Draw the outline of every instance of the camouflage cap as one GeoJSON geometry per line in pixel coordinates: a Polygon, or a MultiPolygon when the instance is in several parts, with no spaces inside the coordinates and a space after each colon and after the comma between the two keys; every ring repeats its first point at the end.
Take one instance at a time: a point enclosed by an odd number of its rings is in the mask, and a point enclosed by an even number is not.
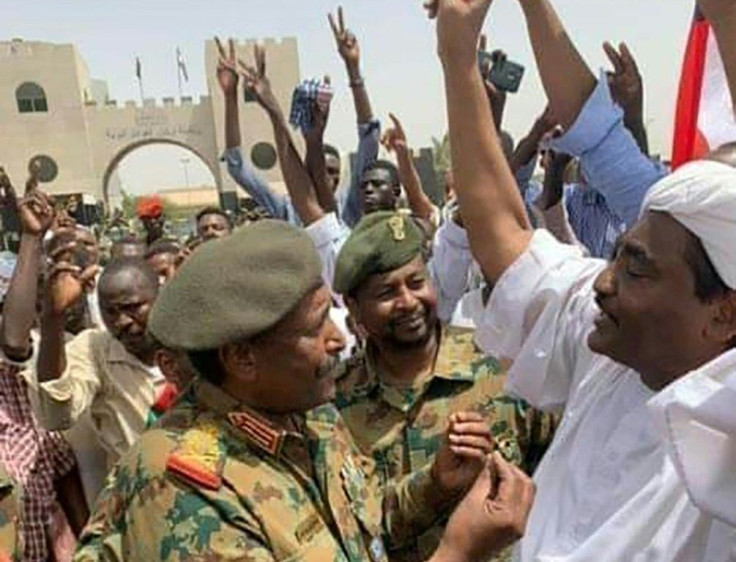
{"type": "Polygon", "coordinates": [[[365,216],[356,226],[344,244],[338,256],[334,276],[333,289],[339,294],[347,294],[357,287],[371,274],[382,273],[401,267],[422,253],[423,244],[425,237],[423,233],[409,216],[393,211],[380,211],[365,216]]]}
{"type": "Polygon", "coordinates": [[[174,277],[162,290],[156,300],[148,322],[148,329],[155,338],[167,347],[191,351],[215,349],[227,343],[243,340],[267,330],[288,314],[308,292],[318,287],[321,282],[321,262],[312,241],[304,231],[279,220],[263,220],[221,239],[205,243],[188,259],[174,277]]]}

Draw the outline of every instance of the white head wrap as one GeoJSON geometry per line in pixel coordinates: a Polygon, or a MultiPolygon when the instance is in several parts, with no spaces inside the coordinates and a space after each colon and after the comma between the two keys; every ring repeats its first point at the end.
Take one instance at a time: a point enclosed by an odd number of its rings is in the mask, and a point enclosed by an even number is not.
{"type": "Polygon", "coordinates": [[[686,165],[653,186],[648,193],[642,205],[642,215],[648,211],[665,211],[699,238],[720,277],[729,288],[736,290],[736,168],[715,161],[698,161],[686,165]]]}

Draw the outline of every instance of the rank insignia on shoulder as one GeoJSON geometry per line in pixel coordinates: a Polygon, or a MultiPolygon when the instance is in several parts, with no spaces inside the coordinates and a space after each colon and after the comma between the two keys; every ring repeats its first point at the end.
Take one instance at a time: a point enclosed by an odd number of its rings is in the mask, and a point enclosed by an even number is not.
{"type": "Polygon", "coordinates": [[[283,433],[273,427],[266,421],[254,415],[247,412],[233,412],[227,415],[231,424],[240,430],[255,444],[266,452],[273,456],[278,456],[281,448],[283,433]]]}
{"type": "Polygon", "coordinates": [[[224,447],[220,441],[218,428],[213,424],[205,424],[189,429],[182,435],[178,445],[172,452],[167,460],[166,467],[168,471],[207,489],[218,490],[222,484],[222,473],[226,456],[224,447]]]}

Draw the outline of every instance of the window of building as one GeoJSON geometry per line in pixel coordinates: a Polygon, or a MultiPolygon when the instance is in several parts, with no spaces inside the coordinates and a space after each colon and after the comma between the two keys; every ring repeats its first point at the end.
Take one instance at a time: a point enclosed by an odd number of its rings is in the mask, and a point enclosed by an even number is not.
{"type": "Polygon", "coordinates": [[[267,142],[259,142],[252,147],[251,154],[251,160],[256,167],[262,170],[269,170],[275,166],[277,161],[277,154],[273,145],[267,142]]]}
{"type": "Polygon", "coordinates": [[[45,92],[42,87],[37,84],[30,82],[26,82],[19,86],[16,91],[16,97],[19,113],[45,112],[49,111],[45,92]]]}

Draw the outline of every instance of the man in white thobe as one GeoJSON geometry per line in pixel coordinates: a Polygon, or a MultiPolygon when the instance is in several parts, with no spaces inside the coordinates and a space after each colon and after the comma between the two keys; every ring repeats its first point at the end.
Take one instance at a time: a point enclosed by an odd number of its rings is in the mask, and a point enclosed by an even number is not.
{"type": "MultiPolygon", "coordinates": [[[[714,500],[733,496],[736,483],[735,429],[724,403],[732,396],[736,366],[736,170],[719,162],[700,162],[689,165],[650,189],[639,221],[621,240],[611,263],[584,257],[579,249],[559,243],[545,231],[532,232],[494,129],[474,53],[490,0],[437,0],[432,7],[437,16],[439,51],[445,75],[450,136],[459,204],[474,256],[494,289],[486,306],[477,311],[478,340],[488,351],[515,360],[509,374],[511,390],[537,407],[564,412],[555,440],[534,477],[539,490],[518,555],[523,562],[724,562],[736,560],[736,502],[714,500]]],[[[541,76],[551,107],[564,128],[569,131],[596,86],[596,80],[575,49],[547,0],[521,0],[541,76]]],[[[615,120],[604,124],[598,144],[621,138],[621,123],[615,120]]]]}

